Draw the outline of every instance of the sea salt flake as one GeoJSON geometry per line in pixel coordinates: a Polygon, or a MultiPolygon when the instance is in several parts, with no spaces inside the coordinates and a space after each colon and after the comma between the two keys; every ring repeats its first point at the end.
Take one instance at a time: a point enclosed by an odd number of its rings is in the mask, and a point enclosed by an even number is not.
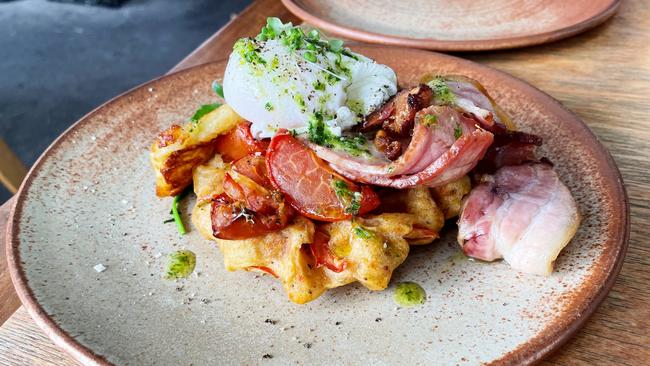
{"type": "Polygon", "coordinates": [[[103,265],[104,264],[99,263],[93,267],[94,270],[99,273],[103,272],[108,268],[103,265]]]}

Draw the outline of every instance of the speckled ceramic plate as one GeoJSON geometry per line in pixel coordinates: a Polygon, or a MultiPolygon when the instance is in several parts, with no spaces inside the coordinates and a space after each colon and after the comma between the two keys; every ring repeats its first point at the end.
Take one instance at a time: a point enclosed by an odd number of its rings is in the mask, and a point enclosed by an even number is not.
{"type": "Polygon", "coordinates": [[[186,120],[200,104],[212,101],[211,81],[222,76],[224,61],[193,68],[153,81],[110,101],[81,120],[54,143],[32,169],[19,194],[8,233],[8,257],[13,281],[27,310],[54,341],[84,364],[182,365],[233,364],[442,364],[528,364],[540,359],[564,343],[594,310],[609,290],[619,270],[627,246],[628,212],[624,188],[613,160],[585,125],[553,98],[507,74],[457,58],[416,50],[366,46],[355,49],[395,68],[402,86],[414,83],[425,73],[462,73],[479,80],[523,129],[543,136],[546,142],[541,153],[553,160],[560,175],[578,201],[584,220],[576,236],[558,258],[554,274],[548,278],[516,273],[504,263],[483,263],[463,259],[454,240],[454,225],[433,245],[414,248],[405,263],[396,272],[392,281],[414,281],[421,284],[429,295],[425,304],[412,308],[398,308],[393,300],[394,284],[382,292],[372,292],[356,284],[329,291],[317,300],[302,306],[291,303],[275,279],[246,272],[226,272],[216,245],[201,238],[195,229],[180,238],[173,224],[162,224],[168,216],[171,200],[154,197],[154,176],[148,160],[148,147],[158,132],[172,123],[186,120]],[[163,280],[164,255],[183,247],[197,253],[196,275],[178,282],[163,280]],[[99,274],[92,268],[99,262],[108,268],[99,274]]]}
{"type": "Polygon", "coordinates": [[[618,0],[438,0],[282,0],[283,4],[293,13],[307,22],[329,32],[346,38],[373,43],[414,47],[446,51],[472,51],[501,49],[527,46],[549,42],[574,35],[599,25],[613,15],[620,4],[618,0]]]}

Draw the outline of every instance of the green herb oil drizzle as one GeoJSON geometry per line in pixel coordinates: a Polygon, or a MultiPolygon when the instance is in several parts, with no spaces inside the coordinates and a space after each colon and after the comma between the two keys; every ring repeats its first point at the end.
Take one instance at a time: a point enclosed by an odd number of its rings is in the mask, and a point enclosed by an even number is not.
{"type": "Polygon", "coordinates": [[[194,270],[196,262],[196,258],[195,254],[191,251],[187,250],[180,250],[173,253],[169,254],[169,259],[165,276],[166,279],[174,279],[185,278],[189,276],[194,270]]]}

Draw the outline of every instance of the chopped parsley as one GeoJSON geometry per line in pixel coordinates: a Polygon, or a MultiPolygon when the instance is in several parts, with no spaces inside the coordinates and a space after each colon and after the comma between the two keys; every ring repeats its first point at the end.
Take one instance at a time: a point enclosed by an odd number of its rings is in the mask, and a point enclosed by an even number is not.
{"type": "Polygon", "coordinates": [[[365,137],[361,134],[354,136],[337,136],[333,134],[323,120],[323,117],[321,113],[315,113],[309,121],[308,132],[308,140],[316,144],[330,148],[335,148],[343,150],[354,156],[359,156],[363,154],[370,154],[369,150],[365,147],[367,141],[365,137]]]}
{"type": "Polygon", "coordinates": [[[332,182],[332,186],[338,199],[345,208],[345,212],[352,215],[357,215],[359,212],[363,195],[359,192],[355,192],[351,191],[346,182],[335,178],[332,182]]]}
{"type": "Polygon", "coordinates": [[[318,41],[320,38],[320,32],[316,29],[312,29],[307,35],[307,37],[309,40],[318,41]]]}
{"type": "Polygon", "coordinates": [[[420,120],[422,124],[423,125],[427,127],[431,127],[437,124],[438,120],[437,116],[433,114],[426,114],[420,120]]]}
{"type": "Polygon", "coordinates": [[[348,186],[346,182],[342,180],[333,180],[332,185],[335,190],[336,195],[340,197],[341,196],[349,196],[351,193],[348,186]]]}
{"type": "Polygon", "coordinates": [[[374,233],[371,231],[362,226],[358,226],[353,229],[353,231],[354,235],[360,238],[365,239],[370,239],[370,238],[374,237],[374,233]]]}
{"type": "Polygon", "coordinates": [[[269,39],[273,39],[279,36],[284,32],[292,27],[291,23],[283,24],[279,18],[275,17],[268,17],[266,26],[262,27],[260,34],[256,35],[256,39],[261,41],[265,41],[269,39]]]}
{"type": "Polygon", "coordinates": [[[281,41],[285,45],[291,50],[300,50],[305,41],[305,36],[303,30],[295,27],[283,32],[280,37],[281,41]]]}
{"type": "Polygon", "coordinates": [[[343,51],[343,47],[344,43],[342,40],[334,39],[333,39],[328,41],[328,47],[331,52],[338,53],[343,51]]]}
{"type": "Polygon", "coordinates": [[[359,192],[354,192],[354,196],[353,199],[350,204],[346,209],[346,213],[348,213],[352,215],[356,215],[359,213],[360,207],[360,203],[362,196],[363,195],[359,192]]]}
{"type": "Polygon", "coordinates": [[[352,111],[356,114],[359,115],[363,115],[364,113],[365,106],[363,101],[361,100],[353,100],[349,99],[346,104],[350,109],[352,111]]]}
{"type": "Polygon", "coordinates": [[[223,86],[216,80],[214,80],[212,84],[212,88],[215,93],[222,98],[224,98],[223,86]]]}
{"type": "Polygon", "coordinates": [[[454,129],[454,137],[456,140],[458,139],[462,136],[463,132],[461,127],[458,123],[454,129]]]}
{"type": "Polygon", "coordinates": [[[329,141],[332,137],[323,120],[321,113],[315,113],[314,117],[309,121],[308,134],[308,139],[312,142],[319,145],[329,147],[329,141]]]}
{"type": "Polygon", "coordinates": [[[266,61],[260,56],[259,52],[260,50],[254,40],[247,38],[241,38],[235,43],[234,47],[234,51],[238,52],[243,61],[253,65],[265,65],[266,61]]]}
{"type": "Polygon", "coordinates": [[[325,85],[322,81],[318,80],[317,80],[311,85],[313,86],[315,90],[322,91],[326,90],[325,89],[325,85]]]}
{"type": "Polygon", "coordinates": [[[277,55],[275,55],[271,62],[270,67],[272,70],[277,68],[279,65],[279,59],[277,55]]]}
{"type": "Polygon", "coordinates": [[[317,58],[315,54],[313,52],[307,51],[303,54],[304,59],[310,62],[317,62],[317,58]]]}
{"type": "Polygon", "coordinates": [[[219,103],[211,103],[213,104],[208,104],[202,105],[198,108],[194,115],[190,118],[191,121],[196,123],[197,122],[204,116],[215,110],[222,105],[219,103]]]}
{"type": "Polygon", "coordinates": [[[342,72],[346,75],[346,76],[351,77],[351,72],[349,68],[343,63],[343,60],[341,56],[341,53],[337,53],[336,55],[337,57],[335,61],[335,66],[342,72]]]}
{"type": "Polygon", "coordinates": [[[293,98],[300,108],[301,112],[305,112],[306,110],[306,105],[303,96],[300,94],[294,94],[293,98]]]}
{"type": "MultiPolygon", "coordinates": [[[[280,40],[290,51],[307,50],[303,54],[303,58],[310,62],[317,62],[318,55],[322,55],[328,52],[334,53],[339,58],[336,63],[337,71],[329,70],[335,74],[342,72],[348,74],[349,70],[341,61],[341,54],[358,61],[358,57],[345,47],[342,40],[335,39],[327,40],[321,39],[321,35],[319,31],[314,29],[305,34],[305,32],[302,28],[293,26],[293,23],[284,23],[279,19],[275,17],[268,17],[266,25],[262,28],[260,33],[254,39],[241,39],[236,43],[235,48],[246,62],[256,64],[260,63],[264,64],[265,60],[261,59],[258,54],[259,50],[256,48],[257,42],[263,42],[274,39],[280,40]]],[[[277,67],[277,62],[272,62],[271,67],[273,68],[277,67]]]]}
{"type": "Polygon", "coordinates": [[[274,108],[272,104],[270,102],[266,102],[264,108],[268,111],[272,111],[274,108]]]}
{"type": "Polygon", "coordinates": [[[334,85],[339,82],[342,78],[335,72],[337,71],[330,67],[327,67],[326,71],[322,72],[325,79],[329,85],[334,85]]]}
{"type": "Polygon", "coordinates": [[[449,87],[446,83],[445,80],[440,77],[436,77],[430,81],[427,85],[432,88],[434,92],[435,98],[439,100],[442,104],[452,104],[455,100],[456,97],[449,87]]]}

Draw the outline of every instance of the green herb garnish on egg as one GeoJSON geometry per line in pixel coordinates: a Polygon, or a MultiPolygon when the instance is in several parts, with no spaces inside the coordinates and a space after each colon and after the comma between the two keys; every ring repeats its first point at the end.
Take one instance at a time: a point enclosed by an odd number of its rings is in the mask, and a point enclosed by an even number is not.
{"type": "Polygon", "coordinates": [[[326,90],[325,89],[325,85],[322,81],[318,80],[316,80],[316,81],[312,83],[312,87],[313,86],[315,90],[322,91],[326,90]]]}
{"type": "Polygon", "coordinates": [[[366,147],[367,139],[361,134],[354,136],[337,136],[333,134],[323,120],[323,117],[321,113],[315,113],[309,121],[308,132],[308,140],[316,144],[330,148],[334,148],[342,150],[354,156],[358,156],[371,153],[366,147]]]}
{"type": "Polygon", "coordinates": [[[268,17],[266,26],[262,27],[260,34],[256,35],[256,39],[261,41],[265,41],[269,39],[273,39],[279,36],[288,29],[292,28],[291,27],[291,23],[283,24],[279,18],[275,17],[268,17]]]}
{"type": "Polygon", "coordinates": [[[293,98],[299,107],[302,113],[306,111],[306,105],[303,96],[300,94],[294,94],[293,98]]]}
{"type": "Polygon", "coordinates": [[[258,47],[255,42],[251,39],[247,38],[242,38],[237,41],[233,47],[234,51],[238,52],[242,60],[250,64],[255,65],[265,65],[266,61],[260,56],[260,52],[258,47]]]}
{"type": "Polygon", "coordinates": [[[312,29],[307,35],[308,39],[311,40],[317,41],[320,40],[320,32],[316,29],[312,29]]]}
{"type": "Polygon", "coordinates": [[[317,58],[315,54],[312,52],[308,51],[304,53],[303,56],[305,59],[306,60],[310,62],[317,62],[317,58]]]}

